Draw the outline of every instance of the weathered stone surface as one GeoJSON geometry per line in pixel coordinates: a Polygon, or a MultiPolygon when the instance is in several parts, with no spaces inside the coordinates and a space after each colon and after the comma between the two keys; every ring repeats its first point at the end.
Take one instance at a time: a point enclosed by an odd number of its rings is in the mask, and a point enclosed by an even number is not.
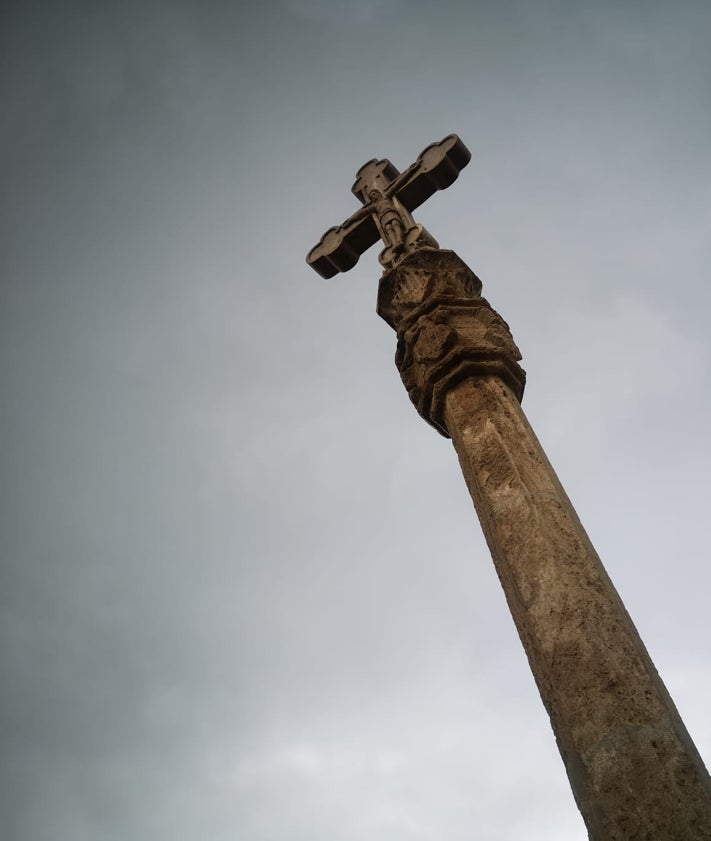
{"type": "Polygon", "coordinates": [[[711,840],[711,783],[702,762],[629,617],[512,391],[496,377],[475,377],[457,385],[446,396],[445,418],[512,614],[553,727],[578,806],[594,841],[629,841],[633,839],[692,841],[711,840]]]}
{"type": "Polygon", "coordinates": [[[454,252],[431,249],[421,249],[407,256],[398,266],[385,273],[381,279],[378,300],[378,313],[397,330],[398,340],[396,363],[410,398],[422,416],[445,436],[449,437],[443,415],[445,395],[457,383],[470,376],[495,375],[507,382],[520,399],[525,383],[525,374],[517,363],[521,356],[505,322],[480,295],[481,282],[454,252]]]}
{"type": "Polygon", "coordinates": [[[442,432],[451,436],[513,616],[554,731],[576,800],[593,841],[711,841],[711,780],[626,611],[519,405],[524,383],[517,349],[506,324],[480,296],[481,283],[453,252],[425,249],[415,252],[382,277],[377,310],[398,332],[397,363],[407,390],[421,414],[442,432]]]}

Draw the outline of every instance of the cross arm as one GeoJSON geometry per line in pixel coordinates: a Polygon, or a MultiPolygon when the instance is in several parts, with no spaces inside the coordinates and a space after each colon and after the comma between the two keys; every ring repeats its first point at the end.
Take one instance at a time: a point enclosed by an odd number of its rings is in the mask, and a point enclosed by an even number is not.
{"type": "Polygon", "coordinates": [[[450,134],[441,141],[430,145],[420,154],[415,162],[392,181],[388,188],[388,194],[394,196],[411,212],[437,191],[448,188],[457,178],[460,172],[471,161],[471,153],[456,134],[450,134]]]}
{"type": "Polygon", "coordinates": [[[362,208],[342,225],[330,228],[322,237],[318,244],[307,254],[307,263],[325,278],[330,278],[338,273],[347,271],[355,266],[361,254],[378,241],[381,235],[371,214],[362,208]]]}

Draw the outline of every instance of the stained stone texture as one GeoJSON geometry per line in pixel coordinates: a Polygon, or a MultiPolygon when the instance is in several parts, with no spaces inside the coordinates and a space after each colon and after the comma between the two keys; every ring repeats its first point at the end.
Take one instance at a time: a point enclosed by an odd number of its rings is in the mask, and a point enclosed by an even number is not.
{"type": "Polygon", "coordinates": [[[520,399],[525,385],[525,373],[517,363],[521,356],[504,321],[480,295],[482,284],[478,277],[451,251],[427,248],[411,253],[397,268],[387,271],[381,279],[378,300],[378,312],[398,333],[396,363],[408,393],[421,415],[444,435],[449,437],[443,417],[445,395],[453,385],[472,375],[493,374],[505,381],[520,399]]]}
{"type": "Polygon", "coordinates": [[[433,250],[415,252],[382,279],[377,310],[398,332],[397,362],[406,386],[419,412],[453,441],[513,617],[551,722],[576,800],[593,841],[709,841],[711,837],[711,780],[636,630],[519,404],[524,374],[517,365],[520,355],[503,320],[478,296],[482,284],[454,253],[433,250]]]}

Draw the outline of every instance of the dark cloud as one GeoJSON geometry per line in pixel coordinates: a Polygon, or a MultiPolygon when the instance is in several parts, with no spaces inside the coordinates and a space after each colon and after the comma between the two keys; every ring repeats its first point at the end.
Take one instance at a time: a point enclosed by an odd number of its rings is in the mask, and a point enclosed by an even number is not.
{"type": "Polygon", "coordinates": [[[704,755],[709,756],[704,477],[708,471],[708,187],[708,9],[705,4],[462,3],[372,2],[353,5],[290,0],[267,6],[222,3],[6,4],[0,49],[2,220],[0,303],[0,467],[3,825],[10,841],[57,839],[278,839],[557,838],[585,837],[553,740],[450,446],[416,417],[393,366],[394,336],[374,312],[378,262],[368,253],[350,274],[323,282],[303,263],[306,250],[356,206],[349,190],[357,166],[375,155],[405,167],[427,143],[458,130],[475,155],[459,182],[422,208],[421,221],[483,276],[487,296],[512,325],[530,376],[524,404],[704,755]]]}

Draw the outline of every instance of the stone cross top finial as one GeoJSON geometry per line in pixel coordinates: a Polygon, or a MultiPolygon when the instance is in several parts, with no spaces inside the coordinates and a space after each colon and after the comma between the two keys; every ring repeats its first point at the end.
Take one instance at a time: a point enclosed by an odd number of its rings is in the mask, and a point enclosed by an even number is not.
{"type": "Polygon", "coordinates": [[[470,160],[471,154],[456,134],[451,134],[438,143],[429,145],[404,172],[400,173],[389,160],[372,159],[358,171],[352,191],[364,205],[340,225],[330,228],[307,256],[307,262],[324,278],[333,277],[338,271],[347,271],[356,264],[361,254],[380,238],[386,244],[378,258],[385,268],[392,268],[408,253],[422,246],[438,247],[436,242],[420,224],[416,224],[410,213],[435,192],[451,185],[470,160]]]}

